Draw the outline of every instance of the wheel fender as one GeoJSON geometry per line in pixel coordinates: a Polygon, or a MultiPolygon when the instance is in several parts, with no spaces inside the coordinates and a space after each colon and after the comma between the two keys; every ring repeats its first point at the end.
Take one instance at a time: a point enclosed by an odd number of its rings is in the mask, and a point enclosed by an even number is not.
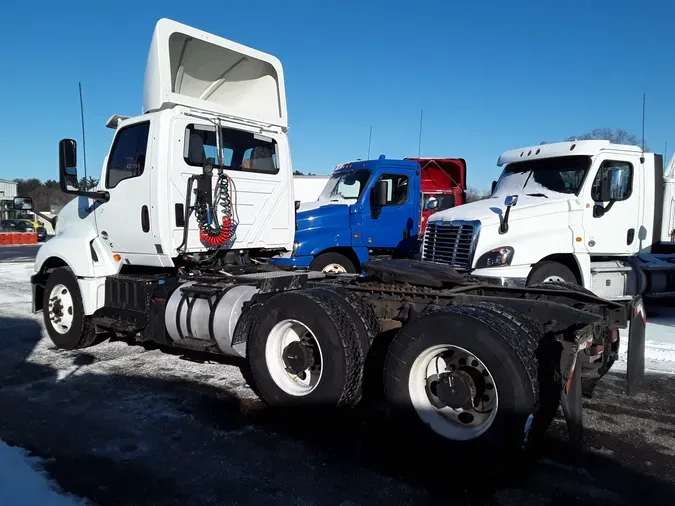
{"type": "MultiPolygon", "coordinates": [[[[56,236],[39,248],[34,265],[34,271],[37,277],[33,279],[34,284],[44,277],[45,271],[53,267],[65,266],[69,267],[77,279],[82,298],[85,314],[90,315],[104,305],[104,288],[106,276],[117,274],[121,266],[121,262],[115,262],[111,251],[99,237],[80,237],[56,236]]],[[[40,308],[39,301],[34,301],[35,310],[40,308]]],[[[37,289],[34,296],[40,296],[37,289]]]]}

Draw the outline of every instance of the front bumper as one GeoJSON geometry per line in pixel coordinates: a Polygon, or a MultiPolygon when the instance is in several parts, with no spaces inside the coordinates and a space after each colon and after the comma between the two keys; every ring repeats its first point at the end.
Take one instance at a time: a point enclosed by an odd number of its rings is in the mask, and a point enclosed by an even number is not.
{"type": "Polygon", "coordinates": [[[527,265],[528,266],[518,266],[496,267],[477,269],[471,272],[472,276],[491,279],[491,282],[505,286],[522,288],[526,286],[527,279],[531,270],[531,266],[527,265]]]}

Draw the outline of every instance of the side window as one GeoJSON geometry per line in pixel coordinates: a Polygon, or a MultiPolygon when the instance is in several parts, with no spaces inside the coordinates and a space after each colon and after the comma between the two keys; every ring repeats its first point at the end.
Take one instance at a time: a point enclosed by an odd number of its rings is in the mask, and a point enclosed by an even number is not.
{"type": "MultiPolygon", "coordinates": [[[[277,162],[276,143],[274,139],[261,135],[223,127],[222,132],[223,143],[222,148],[223,164],[225,169],[272,174],[277,174],[279,170],[277,162]]],[[[216,131],[214,127],[205,125],[191,124],[186,129],[185,136],[184,159],[188,165],[201,166],[207,161],[217,165],[216,131]]]]}
{"type": "Polygon", "coordinates": [[[114,188],[123,180],[140,176],[144,170],[149,131],[150,123],[145,122],[126,127],[117,132],[109,158],[106,177],[106,188],[114,188]]]}
{"type": "Polygon", "coordinates": [[[452,208],[454,206],[455,200],[454,195],[439,195],[438,198],[440,202],[439,201],[439,205],[436,211],[440,211],[452,208]]]}
{"type": "Polygon", "coordinates": [[[609,200],[614,200],[619,201],[628,199],[632,192],[633,166],[629,162],[613,161],[606,160],[601,165],[593,182],[591,193],[591,197],[595,202],[599,202],[603,201],[603,196],[609,197],[609,200]]]}
{"type": "Polygon", "coordinates": [[[385,174],[378,179],[381,181],[386,181],[388,189],[387,192],[387,205],[400,205],[407,202],[409,181],[408,177],[403,175],[391,175],[385,174]]]}

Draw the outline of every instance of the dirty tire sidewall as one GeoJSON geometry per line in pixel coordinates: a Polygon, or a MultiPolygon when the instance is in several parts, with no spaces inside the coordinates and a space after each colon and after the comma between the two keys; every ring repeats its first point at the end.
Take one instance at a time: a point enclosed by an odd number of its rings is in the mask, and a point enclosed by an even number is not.
{"type": "Polygon", "coordinates": [[[87,318],[85,318],[82,298],[76,278],[68,268],[62,267],[53,271],[48,277],[45,286],[43,298],[43,316],[46,329],[49,336],[52,341],[58,348],[67,349],[74,349],[83,347],[92,343],[95,335],[87,318]],[[49,318],[49,299],[52,289],[59,284],[64,285],[70,292],[73,302],[73,319],[71,327],[67,333],[61,334],[55,330],[49,318]]]}
{"type": "Polygon", "coordinates": [[[380,324],[372,308],[363,298],[347,289],[334,285],[318,286],[316,289],[328,293],[337,302],[343,305],[344,309],[350,314],[356,324],[364,356],[366,355],[375,338],[380,330],[380,324]]]}
{"type": "Polygon", "coordinates": [[[298,290],[277,295],[265,302],[251,329],[248,345],[248,358],[252,376],[259,394],[269,406],[299,406],[323,408],[355,404],[360,396],[363,361],[361,348],[356,328],[349,315],[340,305],[335,302],[330,294],[316,290],[298,290]],[[302,396],[294,396],[287,393],[278,386],[269,373],[265,356],[266,343],[269,335],[274,326],[281,321],[289,319],[296,320],[304,324],[311,330],[320,346],[323,357],[322,376],[316,388],[309,394],[302,396]]]}
{"type": "Polygon", "coordinates": [[[321,272],[325,267],[331,264],[338,264],[344,267],[347,273],[358,273],[352,261],[346,256],[340,253],[334,252],[327,252],[319,255],[312,261],[309,267],[310,271],[317,271],[321,272]]]}
{"type": "Polygon", "coordinates": [[[522,449],[525,424],[530,414],[534,414],[537,410],[538,390],[536,375],[535,343],[528,343],[526,335],[515,327],[503,319],[492,315],[489,311],[473,308],[453,308],[453,310],[440,311],[424,316],[400,330],[390,346],[385,366],[385,390],[387,398],[393,405],[394,414],[399,416],[406,422],[425,427],[424,436],[452,446],[452,450],[463,451],[485,450],[492,452],[497,450],[507,454],[522,449]],[[414,410],[409,393],[408,381],[413,363],[422,352],[434,345],[451,344],[468,350],[484,363],[494,378],[499,397],[498,412],[492,425],[478,438],[467,441],[454,441],[445,439],[427,427],[414,410]],[[504,331],[508,332],[506,339],[499,333],[504,331]]]}

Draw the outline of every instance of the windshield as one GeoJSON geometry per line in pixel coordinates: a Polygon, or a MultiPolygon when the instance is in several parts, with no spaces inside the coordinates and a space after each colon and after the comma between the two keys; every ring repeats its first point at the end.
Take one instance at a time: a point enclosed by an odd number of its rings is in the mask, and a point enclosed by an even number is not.
{"type": "Polygon", "coordinates": [[[361,195],[367,184],[371,172],[367,170],[356,170],[333,175],[327,183],[318,200],[321,201],[338,201],[344,199],[358,199],[361,195]]]}
{"type": "Polygon", "coordinates": [[[586,174],[590,166],[591,160],[589,156],[567,156],[561,157],[510,163],[504,169],[492,196],[506,196],[510,194],[522,194],[545,197],[557,194],[572,194],[577,195],[583,183],[586,174]]]}

